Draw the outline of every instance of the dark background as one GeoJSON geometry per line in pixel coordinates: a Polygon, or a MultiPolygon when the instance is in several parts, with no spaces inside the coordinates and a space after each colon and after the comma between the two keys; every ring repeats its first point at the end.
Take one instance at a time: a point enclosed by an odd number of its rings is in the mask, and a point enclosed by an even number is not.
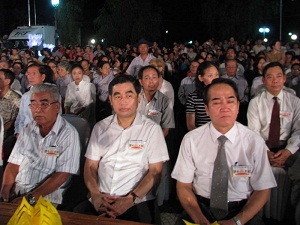
{"type": "MultiPolygon", "coordinates": [[[[247,7],[251,4],[256,4],[254,0],[221,0],[223,1],[215,0],[159,0],[148,0],[160,9],[161,16],[159,22],[160,34],[156,41],[169,44],[173,41],[181,41],[185,42],[196,39],[202,42],[211,37],[221,40],[227,39],[231,36],[235,36],[236,39],[241,42],[247,39],[255,39],[263,36],[258,31],[259,26],[268,26],[271,30],[270,34],[265,35],[270,39],[279,38],[279,4],[280,0],[261,0],[256,2],[264,3],[259,8],[266,12],[258,16],[255,11],[242,14],[247,11],[247,7]],[[250,28],[248,21],[254,18],[259,21],[255,26],[255,30],[250,28]],[[214,19],[203,21],[200,15],[206,13],[214,19]],[[244,3],[242,9],[234,9],[236,3],[241,1],[244,3]],[[230,24],[224,23],[229,20],[232,21],[238,21],[234,27],[229,29],[230,24]],[[164,33],[168,29],[168,34],[164,33]],[[241,12],[241,16],[240,14],[235,12],[241,12]]],[[[4,1],[2,0],[0,4],[0,36],[8,34],[17,26],[24,25],[28,25],[28,14],[27,7],[28,0],[14,0],[4,1]]],[[[105,1],[101,0],[75,0],[70,2],[75,5],[79,6],[81,11],[75,21],[80,22],[81,38],[82,44],[87,44],[89,39],[97,34],[97,29],[94,23],[104,5],[105,1]]],[[[289,39],[288,32],[292,32],[300,36],[300,0],[283,0],[282,33],[282,40],[287,42],[289,39]]],[[[36,10],[37,25],[54,25],[54,9],[51,4],[51,0],[35,0],[36,10]]],[[[31,25],[34,25],[34,1],[31,0],[31,25]]],[[[64,4],[66,0],[60,0],[60,4],[64,4]]],[[[117,2],[117,0],[109,0],[113,2],[117,2]]]]}

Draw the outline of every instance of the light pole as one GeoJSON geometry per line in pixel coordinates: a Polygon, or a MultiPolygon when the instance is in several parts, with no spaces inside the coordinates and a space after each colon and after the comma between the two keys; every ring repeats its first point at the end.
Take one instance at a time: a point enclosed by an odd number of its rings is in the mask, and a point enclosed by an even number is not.
{"type": "Polygon", "coordinates": [[[280,0],[280,30],[279,39],[281,42],[282,34],[282,0],[280,0]]]}
{"type": "Polygon", "coordinates": [[[270,31],[271,30],[267,27],[261,27],[260,29],[259,27],[259,32],[262,33],[263,33],[263,38],[266,43],[265,38],[266,40],[265,36],[265,33],[269,33],[270,31]]]}
{"type": "Polygon", "coordinates": [[[57,28],[57,20],[56,9],[59,5],[59,0],[51,0],[51,3],[54,8],[54,12],[55,26],[55,43],[56,47],[58,45],[58,41],[57,28]]]}

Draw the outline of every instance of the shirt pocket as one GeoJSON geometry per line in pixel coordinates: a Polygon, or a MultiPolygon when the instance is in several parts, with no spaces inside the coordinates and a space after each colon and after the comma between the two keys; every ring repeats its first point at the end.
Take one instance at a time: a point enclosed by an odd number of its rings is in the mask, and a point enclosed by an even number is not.
{"type": "Polygon", "coordinates": [[[124,161],[128,163],[128,166],[138,166],[142,165],[143,157],[145,153],[145,144],[144,141],[142,146],[133,146],[128,143],[125,152],[124,157],[125,157],[124,161]]]}

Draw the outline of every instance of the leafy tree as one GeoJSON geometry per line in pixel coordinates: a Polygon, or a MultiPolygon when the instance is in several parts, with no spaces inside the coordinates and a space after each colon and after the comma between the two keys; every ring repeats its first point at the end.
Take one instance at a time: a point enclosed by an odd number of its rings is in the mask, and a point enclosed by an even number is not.
{"type": "Polygon", "coordinates": [[[161,20],[162,20],[160,8],[151,2],[153,1],[143,0],[110,0],[105,3],[104,7],[100,10],[99,15],[94,22],[97,33],[99,39],[105,38],[107,44],[114,45],[123,45],[127,43],[133,43],[141,38],[146,38],[150,40],[160,40],[161,34],[161,20]]]}
{"type": "Polygon", "coordinates": [[[74,44],[81,43],[80,36],[80,29],[82,25],[81,21],[83,17],[82,16],[83,11],[82,13],[81,7],[83,4],[83,0],[63,0],[57,8],[57,31],[59,35],[60,42],[64,44],[74,44]]]}

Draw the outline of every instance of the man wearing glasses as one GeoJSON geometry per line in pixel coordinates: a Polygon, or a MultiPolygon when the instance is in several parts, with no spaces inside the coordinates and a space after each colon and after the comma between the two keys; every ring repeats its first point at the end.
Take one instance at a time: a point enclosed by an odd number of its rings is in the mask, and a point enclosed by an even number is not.
{"type": "Polygon", "coordinates": [[[22,198],[18,196],[25,196],[30,204],[34,205],[40,196],[44,197],[48,196],[51,202],[56,205],[61,204],[62,200],[62,195],[69,180],[71,174],[77,174],[79,168],[80,146],[78,132],[59,115],[60,105],[59,101],[60,97],[58,90],[55,86],[44,84],[37,84],[30,89],[30,102],[29,106],[34,121],[28,123],[20,133],[16,143],[8,161],[9,162],[4,173],[0,197],[6,202],[20,203],[22,198]]]}

